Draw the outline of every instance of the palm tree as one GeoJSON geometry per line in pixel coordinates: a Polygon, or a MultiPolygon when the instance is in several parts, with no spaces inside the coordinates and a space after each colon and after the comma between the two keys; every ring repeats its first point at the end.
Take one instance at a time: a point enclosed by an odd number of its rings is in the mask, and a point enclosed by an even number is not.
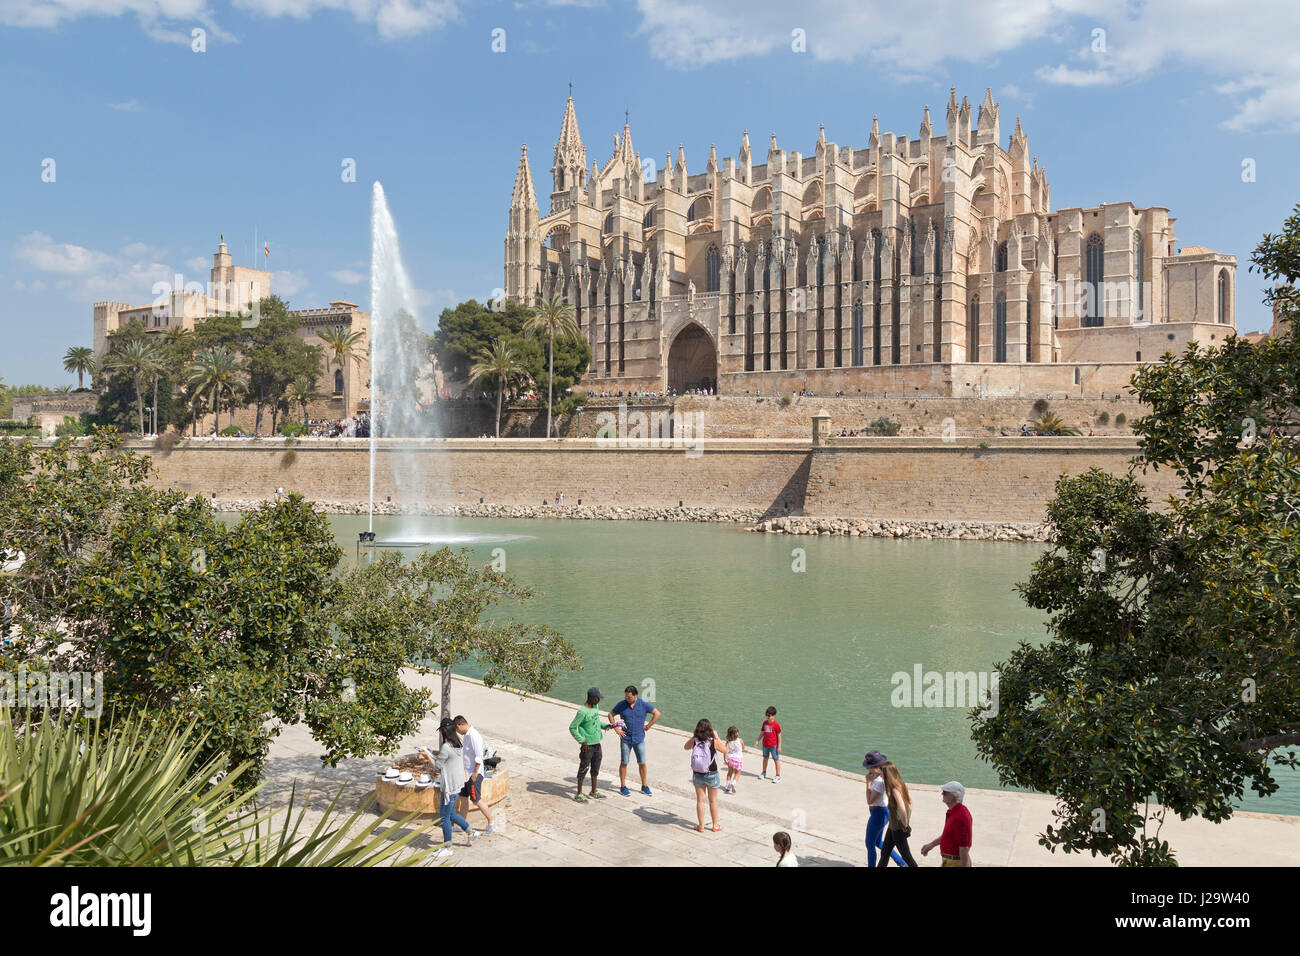
{"type": "Polygon", "coordinates": [[[548,360],[547,438],[551,437],[554,375],[554,346],[556,335],[562,338],[575,339],[581,336],[580,330],[573,318],[573,306],[558,295],[554,295],[549,299],[540,301],[538,310],[526,320],[524,327],[526,331],[545,331],[549,337],[548,360]]]}
{"type": "MultiPolygon", "coordinates": [[[[318,336],[325,345],[331,361],[343,370],[349,357],[359,365],[363,362],[363,357],[358,347],[365,335],[361,330],[349,331],[342,326],[336,326],[331,330],[319,332],[318,336]]],[[[344,412],[346,417],[348,406],[348,398],[345,374],[343,381],[344,412]]]]}
{"type": "Polygon", "coordinates": [[[503,392],[509,381],[522,375],[525,371],[515,350],[509,343],[496,338],[490,348],[484,348],[480,354],[479,359],[469,370],[469,379],[472,384],[477,384],[489,378],[495,378],[497,385],[497,397],[495,437],[499,439],[503,392]]]}
{"type": "Polygon", "coordinates": [[[74,347],[69,348],[63,357],[63,367],[70,372],[75,372],[78,376],[78,389],[83,388],[83,377],[87,372],[92,374],[95,370],[95,363],[93,349],[86,347],[74,347]]]}
{"type": "MultiPolygon", "coordinates": [[[[229,349],[220,347],[198,352],[187,376],[187,383],[201,391],[211,391],[215,431],[220,433],[220,423],[219,418],[221,393],[226,392],[233,396],[243,370],[235,356],[229,349]]],[[[233,422],[233,406],[230,416],[233,422]]]]}
{"type": "Polygon", "coordinates": [[[118,347],[114,347],[104,359],[104,366],[108,371],[124,374],[131,379],[136,392],[139,429],[141,435],[145,435],[143,407],[143,383],[161,373],[161,355],[154,345],[142,338],[136,338],[118,347]]]}
{"type": "Polygon", "coordinates": [[[291,384],[288,390],[288,397],[291,402],[301,406],[303,413],[303,423],[305,429],[308,424],[308,405],[321,397],[311,379],[304,377],[300,377],[291,384]]]}
{"type": "Polygon", "coordinates": [[[1030,423],[1030,428],[1039,436],[1076,436],[1080,434],[1080,430],[1076,427],[1068,426],[1052,411],[1044,411],[1038,419],[1030,423]]]}

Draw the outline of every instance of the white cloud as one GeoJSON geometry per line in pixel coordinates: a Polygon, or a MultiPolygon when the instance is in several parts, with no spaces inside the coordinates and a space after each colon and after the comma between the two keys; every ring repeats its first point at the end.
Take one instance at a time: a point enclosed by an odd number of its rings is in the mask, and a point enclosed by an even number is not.
{"type": "MultiPolygon", "coordinates": [[[[197,24],[205,28],[211,38],[233,41],[233,37],[216,24],[205,0],[0,0],[0,25],[19,27],[54,29],[65,22],[84,17],[111,17],[134,15],[148,35],[162,42],[190,44],[192,39],[190,30],[197,24]]],[[[438,29],[459,15],[457,0],[234,0],[234,6],[267,17],[291,17],[305,20],[320,11],[349,12],[357,22],[375,25],[380,36],[386,39],[410,37],[438,29]]]]}
{"type": "Polygon", "coordinates": [[[234,0],[234,6],[268,17],[289,17],[306,20],[320,10],[349,12],[357,22],[375,24],[380,36],[386,39],[406,38],[438,29],[457,17],[459,12],[456,0],[234,0]]]}
{"type": "Polygon", "coordinates": [[[368,278],[366,274],[351,268],[344,268],[329,273],[330,277],[340,283],[347,285],[357,285],[364,281],[368,278]]]}
{"type": "Polygon", "coordinates": [[[186,260],[184,264],[189,271],[195,273],[210,273],[211,263],[211,258],[204,256],[197,256],[186,260]]]}
{"type": "Polygon", "coordinates": [[[108,104],[109,108],[116,111],[127,112],[140,112],[144,109],[137,100],[133,99],[124,102],[108,104]]]}
{"type": "Polygon", "coordinates": [[[652,54],[674,68],[688,69],[765,54],[806,55],[814,59],[865,63],[890,77],[932,72],[953,61],[984,64],[1009,51],[1027,52],[1030,43],[1046,49],[1057,43],[1079,47],[1064,63],[1049,54],[1036,75],[1044,83],[1084,88],[1140,81],[1163,67],[1180,67],[1208,75],[1218,92],[1233,99],[1233,113],[1222,125],[1232,131],[1268,129],[1300,131],[1300,59],[1294,39],[1300,35],[1300,4],[1292,0],[1258,0],[1247,7],[1210,0],[1026,0],[932,0],[921,18],[911,6],[891,0],[808,0],[793,6],[786,0],[750,0],[741,16],[709,0],[637,0],[640,33],[646,37],[652,54]],[[795,54],[791,48],[793,29],[805,30],[807,54],[795,54]]]}
{"type": "Polygon", "coordinates": [[[308,288],[309,282],[304,273],[288,270],[272,271],[271,278],[271,292],[283,298],[290,298],[294,296],[308,288]]]}
{"type": "Polygon", "coordinates": [[[114,261],[112,256],[80,246],[63,243],[55,243],[50,236],[40,232],[33,232],[20,238],[15,254],[19,261],[39,271],[65,275],[89,275],[109,267],[114,261]]]}

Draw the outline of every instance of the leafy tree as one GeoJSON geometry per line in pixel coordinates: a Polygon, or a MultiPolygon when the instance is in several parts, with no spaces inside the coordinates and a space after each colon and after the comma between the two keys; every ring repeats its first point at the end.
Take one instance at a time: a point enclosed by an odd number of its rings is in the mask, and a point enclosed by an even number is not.
{"type": "Polygon", "coordinates": [[[522,333],[525,321],[531,314],[531,309],[514,302],[506,302],[501,310],[494,310],[471,299],[441,313],[438,328],[432,338],[432,347],[440,368],[448,380],[463,382],[469,380],[471,367],[478,361],[484,349],[490,349],[495,341],[522,333]]]}
{"type": "Polygon", "coordinates": [[[518,354],[509,342],[498,340],[489,348],[483,350],[478,361],[470,369],[469,380],[472,384],[489,386],[495,382],[497,392],[495,436],[499,439],[503,394],[508,385],[526,374],[526,370],[519,360],[518,354]]]}
{"type": "Polygon", "coordinates": [[[575,320],[573,306],[557,294],[541,302],[535,312],[525,322],[525,331],[544,335],[547,339],[548,362],[546,378],[547,388],[547,414],[546,437],[552,437],[552,414],[554,403],[554,362],[555,344],[557,337],[563,340],[582,340],[581,332],[575,320]]]}
{"type": "Polygon", "coordinates": [[[259,322],[249,330],[244,349],[247,356],[248,390],[256,409],[253,432],[260,434],[263,411],[269,407],[272,414],[271,429],[275,432],[280,411],[289,405],[285,394],[296,379],[314,377],[321,364],[320,347],[306,344],[298,335],[299,322],[288,314],[287,304],[276,295],[261,299],[259,307],[259,322]]]}
{"type": "MultiPolygon", "coordinates": [[[[351,571],[340,580],[340,610],[337,619],[340,670],[334,676],[363,672],[370,666],[390,667],[399,657],[423,674],[435,668],[441,673],[441,709],[449,715],[452,667],[474,662],[484,668],[483,681],[488,687],[503,685],[539,694],[548,691],[561,670],[581,669],[576,653],[559,634],[547,627],[508,620],[482,620],[483,613],[506,598],[524,602],[536,594],[489,566],[481,569],[470,564],[469,551],[454,552],[445,547],[436,552],[423,552],[407,563],[395,552],[383,552],[373,561],[351,571]],[[368,646],[352,653],[352,634],[384,634],[394,658],[387,662],[375,659],[368,646]]],[[[421,717],[427,710],[427,692],[406,688],[398,693],[406,710],[421,717]]],[[[335,740],[332,744],[340,749],[360,747],[362,740],[335,740]]]]}
{"type": "Polygon", "coordinates": [[[477,620],[480,611],[505,596],[529,596],[502,575],[470,568],[464,556],[422,556],[405,571],[386,559],[336,577],[341,554],[326,518],[296,493],[263,505],[231,524],[221,521],[204,499],[152,487],[150,459],[121,449],[114,433],[98,429],[84,445],[64,439],[46,447],[0,439],[0,540],[23,550],[28,559],[16,573],[0,576],[0,603],[13,608],[14,643],[0,647],[0,670],[103,673],[103,715],[109,725],[137,711],[154,727],[193,722],[205,736],[202,753],[252,765],[251,782],[260,774],[271,740],[281,726],[305,722],[326,748],[325,762],[389,751],[416,729],[427,711],[427,696],[404,685],[400,670],[479,660],[488,665],[488,679],[542,692],[574,657],[566,644],[546,628],[477,620]]]}
{"type": "Polygon", "coordinates": [[[74,347],[69,348],[64,356],[63,363],[65,370],[76,373],[78,377],[78,389],[82,389],[84,382],[84,374],[89,373],[93,375],[95,368],[93,349],[86,347],[74,347]]]}
{"type": "MultiPolygon", "coordinates": [[[[1049,640],[1039,648],[1022,644],[1001,667],[997,713],[974,718],[973,738],[1004,784],[1037,789],[1057,797],[1056,823],[1039,840],[1050,849],[1106,855],[1121,865],[1174,865],[1174,853],[1158,831],[1167,813],[1223,822],[1248,788],[1264,797],[1277,791],[1273,766],[1300,767],[1295,748],[1300,742],[1300,591],[1300,538],[1295,531],[1300,514],[1300,343],[1295,332],[1300,305],[1293,286],[1279,288],[1271,297],[1290,324],[1288,331],[1257,346],[1231,335],[1219,349],[1189,348],[1140,370],[1133,378],[1135,392],[1152,413],[1132,422],[1141,447],[1132,471],[1173,471],[1182,487],[1164,511],[1153,509],[1134,473],[1116,477],[1097,470],[1059,480],[1047,515],[1053,541],[1020,591],[1030,606],[1049,613],[1049,640]]],[[[1268,279],[1295,283],[1300,242],[1300,216],[1291,217],[1282,236],[1265,236],[1252,259],[1268,279]]]]}

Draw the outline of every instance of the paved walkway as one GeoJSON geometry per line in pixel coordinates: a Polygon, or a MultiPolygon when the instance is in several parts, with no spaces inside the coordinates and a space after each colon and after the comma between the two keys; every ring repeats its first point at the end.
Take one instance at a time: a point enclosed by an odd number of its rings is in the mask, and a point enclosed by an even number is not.
{"type": "MultiPolygon", "coordinates": [[[[506,828],[466,848],[458,831],[453,859],[461,865],[676,866],[774,865],[771,835],[781,829],[791,832],[801,865],[866,865],[864,834],[866,811],[863,777],[787,757],[780,785],[757,780],[762,757],[750,750],[736,796],[719,794],[721,833],[698,833],[685,732],[657,727],[647,736],[650,798],[634,789],[630,798],[618,795],[618,737],[608,732],[599,787],[609,798],[580,804],[574,801],[577,748],[566,730],[577,704],[536,697],[524,698],[457,677],[452,692],[453,712],[466,714],[502,757],[511,774],[511,794],[504,803],[506,828]]],[[[1109,866],[1106,860],[1045,850],[1036,838],[1052,821],[1053,800],[1040,795],[968,789],[966,801],[974,820],[973,862],[981,866],[1109,866]]],[[[1300,817],[1241,812],[1226,824],[1171,820],[1162,830],[1183,865],[1295,865],[1300,858],[1300,817]]],[[[381,756],[342,762],[338,768],[320,768],[321,750],[305,727],[288,727],[271,747],[269,770],[277,802],[284,801],[290,781],[317,782],[310,818],[342,784],[349,788],[339,806],[350,813],[373,791],[374,771],[386,762],[381,756]]],[[[922,858],[918,848],[941,832],[944,808],[936,785],[908,785],[914,800],[912,849],[921,866],[938,865],[937,850],[922,858]]],[[[437,719],[429,717],[418,735],[402,742],[401,754],[436,742],[437,719]]],[[[436,688],[436,679],[411,675],[409,681],[436,688]]],[[[629,784],[640,782],[634,765],[629,768],[629,784]]],[[[482,826],[480,814],[472,813],[470,823],[482,826]]]]}

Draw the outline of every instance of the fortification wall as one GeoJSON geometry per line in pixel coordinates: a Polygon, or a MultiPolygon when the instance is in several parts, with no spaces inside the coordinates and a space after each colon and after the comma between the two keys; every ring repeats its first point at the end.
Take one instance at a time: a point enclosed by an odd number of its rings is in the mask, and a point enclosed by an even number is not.
{"type": "MultiPolygon", "coordinates": [[[[384,440],[378,459],[375,494],[378,501],[539,506],[562,490],[566,503],[630,508],[638,506],[760,510],[769,515],[808,514],[922,520],[1039,521],[1060,472],[1077,473],[1094,465],[1119,474],[1136,449],[1130,439],[990,439],[982,449],[978,440],[895,439],[840,442],[813,451],[806,442],[706,440],[700,447],[618,447],[592,441],[477,440],[434,442],[384,440]]],[[[369,491],[367,442],[304,440],[286,448],[281,440],[206,440],[184,442],[165,454],[146,443],[133,446],[154,456],[160,485],[211,497],[241,499],[269,497],[279,487],[328,503],[367,501],[369,491]]],[[[1172,489],[1164,478],[1150,486],[1159,498],[1172,489]]]]}

